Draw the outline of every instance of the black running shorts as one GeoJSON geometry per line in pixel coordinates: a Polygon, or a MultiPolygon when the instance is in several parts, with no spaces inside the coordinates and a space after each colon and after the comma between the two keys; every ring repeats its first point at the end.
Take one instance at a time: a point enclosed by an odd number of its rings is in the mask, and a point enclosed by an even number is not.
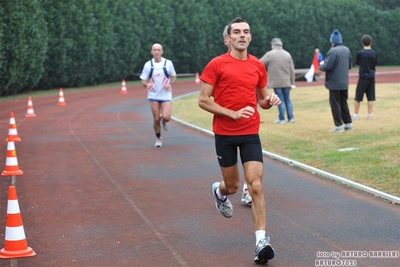
{"type": "Polygon", "coordinates": [[[358,81],[356,89],[355,100],[359,102],[361,102],[363,99],[364,94],[365,94],[368,101],[375,101],[375,78],[365,79],[360,78],[358,81]]]}
{"type": "Polygon", "coordinates": [[[222,167],[229,167],[234,165],[237,163],[238,149],[239,147],[240,156],[242,164],[249,161],[254,161],[263,162],[262,148],[259,136],[258,134],[250,135],[231,136],[219,135],[215,134],[215,144],[216,152],[219,164],[222,167]]]}

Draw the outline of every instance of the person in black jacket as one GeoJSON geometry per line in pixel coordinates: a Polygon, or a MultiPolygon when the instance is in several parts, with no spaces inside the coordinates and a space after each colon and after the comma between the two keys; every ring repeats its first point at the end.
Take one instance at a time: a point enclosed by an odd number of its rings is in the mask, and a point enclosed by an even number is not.
{"type": "Polygon", "coordinates": [[[325,79],[325,86],[329,91],[329,98],[331,110],[335,126],[330,132],[343,132],[346,130],[353,130],[352,120],[347,102],[348,98],[349,76],[349,69],[351,69],[352,61],[351,51],[345,46],[343,44],[342,37],[339,31],[336,28],[330,36],[330,42],[332,43],[332,47],[327,53],[325,60],[320,63],[320,70],[326,72],[325,79]]]}
{"type": "Polygon", "coordinates": [[[354,105],[354,113],[352,117],[353,121],[359,119],[358,113],[360,107],[360,103],[363,99],[364,93],[368,101],[367,110],[368,112],[367,119],[372,119],[372,113],[373,103],[375,100],[375,68],[377,64],[377,53],[371,48],[372,44],[372,37],[366,34],[362,36],[361,41],[364,47],[362,50],[358,51],[356,58],[355,64],[359,66],[359,78],[356,89],[354,105]]]}

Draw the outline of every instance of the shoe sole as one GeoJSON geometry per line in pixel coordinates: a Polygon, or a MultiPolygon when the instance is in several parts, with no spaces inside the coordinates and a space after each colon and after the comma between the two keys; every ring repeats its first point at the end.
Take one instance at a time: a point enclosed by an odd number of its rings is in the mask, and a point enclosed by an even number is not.
{"type": "Polygon", "coordinates": [[[258,256],[256,256],[255,260],[254,258],[254,262],[258,264],[265,264],[270,260],[274,258],[275,254],[273,248],[269,245],[268,244],[265,248],[260,251],[258,256]]]}
{"type": "Polygon", "coordinates": [[[241,202],[242,204],[247,205],[252,205],[252,201],[248,202],[248,201],[242,199],[241,202]]]}

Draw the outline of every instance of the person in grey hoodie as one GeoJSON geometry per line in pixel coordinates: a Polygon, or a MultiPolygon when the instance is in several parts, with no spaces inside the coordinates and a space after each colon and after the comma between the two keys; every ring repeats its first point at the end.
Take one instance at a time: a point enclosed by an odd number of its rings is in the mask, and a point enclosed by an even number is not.
{"type": "Polygon", "coordinates": [[[348,98],[349,76],[349,69],[351,69],[352,59],[350,50],[343,44],[342,37],[339,31],[335,28],[330,37],[330,42],[332,43],[332,47],[327,53],[325,60],[320,63],[319,70],[326,72],[325,79],[325,86],[329,91],[329,100],[332,114],[335,126],[330,132],[343,132],[346,130],[353,130],[352,120],[347,102],[348,98]]]}
{"type": "Polygon", "coordinates": [[[273,87],[274,91],[282,101],[280,105],[278,105],[279,116],[277,120],[274,121],[274,123],[279,124],[285,124],[285,110],[286,108],[287,118],[290,123],[294,123],[293,106],[290,97],[290,89],[295,88],[294,83],[295,82],[294,65],[293,60],[289,52],[283,49],[283,44],[280,38],[273,38],[271,42],[271,50],[259,59],[266,67],[268,75],[268,82],[267,87],[269,88],[273,87]]]}

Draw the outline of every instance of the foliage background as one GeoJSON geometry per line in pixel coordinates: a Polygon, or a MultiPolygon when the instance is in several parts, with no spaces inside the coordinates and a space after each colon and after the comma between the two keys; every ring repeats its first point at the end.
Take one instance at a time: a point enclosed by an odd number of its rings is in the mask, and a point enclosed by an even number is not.
{"type": "Polygon", "coordinates": [[[200,72],[212,57],[227,51],[222,41],[222,33],[224,26],[237,16],[245,18],[250,24],[253,36],[249,52],[259,58],[270,49],[270,40],[275,37],[280,37],[284,44],[284,48],[292,54],[296,68],[308,68],[311,63],[313,51],[317,47],[325,54],[330,48],[329,38],[332,31],[337,28],[342,34],[344,43],[351,49],[354,58],[361,46],[360,39],[363,34],[368,33],[374,38],[373,45],[379,56],[379,65],[398,65],[400,61],[400,22],[400,2],[396,0],[304,0],[300,1],[284,0],[139,0],[65,0],[61,1],[43,0],[0,0],[0,97],[37,90],[85,86],[125,80],[137,80],[144,63],[151,58],[150,50],[153,43],[158,42],[164,46],[164,56],[172,60],[178,73],[189,73],[200,72]]]}

